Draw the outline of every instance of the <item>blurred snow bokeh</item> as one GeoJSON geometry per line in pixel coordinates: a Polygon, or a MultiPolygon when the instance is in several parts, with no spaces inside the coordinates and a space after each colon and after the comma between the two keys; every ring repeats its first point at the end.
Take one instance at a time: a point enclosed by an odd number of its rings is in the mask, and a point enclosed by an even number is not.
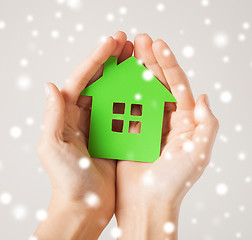
{"type": "MultiPolygon", "coordinates": [[[[173,1],[153,1],[144,2],[137,0],[121,1],[47,0],[39,2],[9,0],[1,4],[0,11],[0,43],[1,111],[0,202],[0,220],[5,226],[0,233],[0,239],[36,239],[32,235],[39,221],[45,221],[47,216],[46,210],[50,199],[51,189],[50,182],[38,159],[36,148],[41,128],[45,103],[44,82],[53,81],[60,89],[73,68],[84,59],[95,46],[118,30],[124,30],[132,41],[136,34],[145,32],[150,34],[153,40],[161,38],[166,41],[189,78],[195,98],[204,92],[209,95],[211,109],[220,121],[220,128],[210,163],[199,182],[189,191],[182,205],[179,224],[179,233],[180,239],[220,240],[225,239],[252,239],[252,232],[249,224],[252,212],[251,204],[252,200],[251,184],[252,174],[251,152],[252,120],[251,101],[252,47],[251,16],[252,2],[223,0],[173,1]]],[[[110,224],[99,239],[103,240],[114,239],[123,234],[116,225],[114,217],[110,224]]],[[[84,200],[92,208],[103,204],[95,193],[89,193],[84,200]]],[[[162,230],[168,233],[174,231],[175,227],[172,222],[165,222],[162,230]]],[[[158,184],[148,172],[143,179],[144,184],[158,184]]],[[[90,165],[89,159],[83,158],[78,165],[85,171],[90,165]]],[[[194,147],[193,142],[184,142],[184,151],[191,152],[194,147]]],[[[145,81],[150,81],[154,74],[146,70],[143,74],[145,81]]],[[[134,94],[135,100],[141,100],[142,96],[139,92],[134,94]]],[[[165,156],[169,162],[173,158],[168,151],[165,156]]],[[[171,55],[168,48],[162,53],[166,56],[171,55]]],[[[183,85],[177,87],[182,91],[186,88],[183,85]]],[[[186,186],[190,187],[192,182],[187,182],[186,186]]],[[[206,158],[202,153],[201,158],[206,158]]]]}

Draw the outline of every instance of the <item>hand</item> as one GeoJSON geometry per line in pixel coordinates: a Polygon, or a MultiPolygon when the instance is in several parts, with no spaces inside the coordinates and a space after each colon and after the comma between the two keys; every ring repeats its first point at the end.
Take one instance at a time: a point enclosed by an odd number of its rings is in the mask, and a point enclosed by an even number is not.
{"type": "MultiPolygon", "coordinates": [[[[186,193],[202,174],[210,159],[210,155],[218,128],[218,122],[212,113],[209,107],[206,95],[201,95],[195,103],[187,77],[178,64],[173,54],[164,41],[160,40],[152,41],[150,37],[146,34],[141,34],[136,37],[134,46],[135,57],[142,60],[146,67],[172,92],[178,103],[166,103],[164,115],[161,148],[161,156],[153,163],[149,163],[125,161],[118,161],[117,166],[117,182],[116,215],[119,227],[123,230],[122,239],[164,239],[169,235],[169,240],[176,239],[177,235],[177,222],[180,205],[186,193]],[[165,222],[171,222],[176,229],[169,234],[162,229],[165,222]]],[[[138,125],[132,127],[131,131],[137,131],[138,125]]]]}
{"type": "Polygon", "coordinates": [[[115,174],[116,164],[115,160],[91,158],[87,150],[90,111],[91,107],[91,98],[84,96],[80,96],[80,92],[85,88],[89,81],[92,82],[99,78],[102,72],[102,64],[111,56],[118,57],[119,62],[123,61],[132,55],[133,47],[132,43],[128,41],[125,33],[121,32],[117,32],[114,37],[110,37],[90,54],[87,59],[77,66],[71,74],[60,92],[56,86],[51,83],[47,84],[47,91],[48,93],[43,128],[38,146],[38,151],[41,162],[51,181],[52,185],[52,196],[51,203],[48,210],[48,216],[47,220],[41,223],[36,233],[37,239],[78,239],[81,237],[87,239],[97,239],[103,229],[107,224],[113,215],[115,208],[115,174]]]}

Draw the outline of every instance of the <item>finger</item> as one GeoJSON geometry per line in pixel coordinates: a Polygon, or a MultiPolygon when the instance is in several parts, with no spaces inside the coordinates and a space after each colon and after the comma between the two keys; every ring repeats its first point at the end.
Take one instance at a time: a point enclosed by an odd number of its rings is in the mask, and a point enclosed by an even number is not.
{"type": "Polygon", "coordinates": [[[219,122],[213,114],[209,107],[208,99],[207,95],[201,95],[196,102],[195,110],[194,111],[194,115],[196,127],[192,138],[194,145],[194,155],[195,153],[194,159],[202,161],[203,165],[207,165],[208,164],[213,146],[219,126],[219,122]]]}
{"type": "MultiPolygon", "coordinates": [[[[119,64],[127,59],[132,56],[133,50],[133,46],[132,42],[128,41],[125,44],[123,49],[119,57],[118,58],[118,64],[119,64]]],[[[77,105],[84,108],[90,108],[91,106],[91,97],[82,95],[84,96],[79,96],[79,98],[77,102],[77,105]]],[[[97,74],[97,78],[96,81],[101,75],[102,71],[101,69],[99,76],[97,74]]],[[[92,84],[92,82],[90,81],[91,83],[89,84],[92,84]]]]}
{"type": "MultiPolygon", "coordinates": [[[[89,123],[90,119],[91,107],[91,97],[85,96],[80,96],[76,104],[82,108],[80,118],[80,125],[79,127],[87,138],[88,136],[89,123]]],[[[127,41],[127,36],[124,32],[118,31],[113,37],[116,41],[116,47],[111,55],[118,58],[118,64],[120,60],[120,58],[123,54],[123,58],[125,58],[129,57],[129,54],[132,54],[131,48],[133,48],[134,47],[130,47],[129,41],[127,41]]],[[[90,84],[96,80],[101,76],[102,72],[101,70],[100,76],[99,76],[93,81],[90,84]]],[[[103,66],[101,69],[103,70],[103,66]]]]}
{"type": "Polygon", "coordinates": [[[118,58],[118,64],[119,64],[127,59],[132,56],[133,50],[133,46],[132,42],[127,40],[121,53],[119,57],[118,58]]]}
{"type": "Polygon", "coordinates": [[[76,104],[77,101],[81,91],[83,90],[88,82],[94,75],[99,69],[104,62],[109,58],[115,49],[116,45],[116,42],[114,38],[110,37],[105,40],[106,41],[99,46],[81,63],[75,68],[64,85],[61,91],[63,95],[65,100],[67,103],[76,104]]]}
{"type": "MultiPolygon", "coordinates": [[[[116,43],[116,47],[111,55],[111,56],[115,57],[119,57],[125,46],[127,38],[127,36],[124,32],[120,31],[119,31],[112,37],[115,39],[116,43]]],[[[97,72],[94,75],[87,84],[86,87],[90,85],[102,76],[103,70],[103,65],[101,65],[97,72]]],[[[78,96],[81,97],[83,96],[78,96]]]]}
{"type": "Polygon", "coordinates": [[[55,85],[51,83],[47,83],[46,85],[47,99],[44,117],[43,125],[43,129],[41,135],[42,138],[51,139],[59,139],[62,137],[62,133],[64,129],[64,117],[65,105],[63,97],[61,93],[55,85]]]}
{"type": "Polygon", "coordinates": [[[143,61],[143,63],[153,74],[154,75],[168,88],[168,85],[165,79],[165,77],[162,70],[157,61],[155,57],[152,49],[152,45],[153,41],[152,40],[148,34],[139,34],[135,37],[134,46],[134,51],[135,57],[139,60],[143,61]]]}
{"type": "MultiPolygon", "coordinates": [[[[111,56],[116,57],[119,59],[120,58],[122,54],[124,54],[123,58],[129,57],[125,55],[131,51],[127,49],[130,48],[129,44],[127,44],[127,36],[124,32],[120,31],[119,31],[112,37],[115,39],[116,43],[116,47],[111,55],[111,56]]],[[[91,108],[91,97],[85,96],[79,96],[78,100],[77,101],[77,105],[81,107],[87,108],[87,107],[89,104],[91,108]]],[[[103,66],[101,66],[97,73],[94,76],[91,81],[90,80],[88,85],[92,84],[94,81],[101,77],[103,69],[103,66]]],[[[131,53],[132,55],[132,52],[131,53]]]]}
{"type": "Polygon", "coordinates": [[[181,68],[178,64],[176,59],[174,55],[168,46],[163,40],[159,39],[154,42],[152,46],[153,51],[157,61],[163,70],[166,80],[171,89],[172,92],[177,101],[177,110],[194,110],[195,103],[191,89],[187,78],[185,74],[181,68]]]}
{"type": "Polygon", "coordinates": [[[125,45],[127,40],[127,36],[124,32],[120,31],[119,31],[112,37],[115,39],[116,43],[116,47],[112,53],[111,56],[115,57],[119,57],[125,45]]]}

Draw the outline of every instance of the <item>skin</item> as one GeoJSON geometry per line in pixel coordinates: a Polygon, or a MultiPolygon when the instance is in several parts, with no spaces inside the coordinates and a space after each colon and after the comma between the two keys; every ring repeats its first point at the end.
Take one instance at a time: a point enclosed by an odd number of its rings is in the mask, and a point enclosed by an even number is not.
{"type": "MultiPolygon", "coordinates": [[[[210,159],[210,155],[218,128],[218,121],[212,113],[208,105],[208,100],[206,95],[201,95],[195,103],[189,83],[185,74],[178,64],[175,57],[168,46],[163,40],[159,39],[153,42],[151,38],[146,34],[140,34],[135,38],[134,49],[136,58],[141,59],[146,66],[173,94],[178,103],[167,103],[165,106],[161,147],[161,156],[153,163],[147,163],[127,161],[117,161],[117,188],[116,217],[119,225],[123,233],[121,239],[164,239],[169,236],[169,240],[177,239],[177,227],[179,211],[181,203],[186,193],[202,174],[210,159]],[[165,223],[170,222],[176,227],[173,232],[168,234],[163,229],[165,223]],[[185,148],[191,145],[193,149],[185,148]]],[[[135,125],[131,131],[137,131],[138,125],[135,125]]]]}
{"type": "MultiPolygon", "coordinates": [[[[165,106],[160,158],[153,163],[148,163],[91,158],[88,153],[87,148],[91,102],[91,98],[79,95],[82,90],[101,76],[103,70],[102,66],[109,56],[118,57],[119,64],[132,55],[133,47],[132,43],[128,41],[125,33],[117,32],[114,36],[109,38],[99,46],[80,64],[76,67],[61,90],[51,83],[47,84],[48,92],[43,128],[38,146],[38,151],[41,162],[52,183],[52,196],[47,219],[40,224],[35,234],[39,240],[48,239],[78,239],[97,239],[100,234],[115,212],[118,224],[122,231],[121,239],[167,239],[177,239],[177,227],[180,205],[186,193],[202,174],[210,159],[210,155],[218,128],[218,121],[211,112],[206,95],[201,95],[195,102],[186,76],[178,64],[172,52],[163,40],[154,41],[146,34],[140,34],[135,38],[134,47],[135,57],[142,60],[145,65],[173,94],[177,100],[177,104],[168,102],[165,106]],[[91,207],[85,200],[89,193],[96,194],[100,203],[91,207]],[[168,234],[162,229],[166,222],[171,222],[174,226],[174,231],[168,234]],[[90,166],[86,169],[79,168],[79,161],[82,157],[88,159],[90,166]],[[184,146],[193,146],[189,151],[185,151],[184,146]],[[164,54],[164,50],[169,51],[169,55],[164,54]]],[[[138,131],[139,126],[135,124],[130,128],[131,132],[138,131]]],[[[141,111],[135,107],[134,112],[141,111]]]]}
{"type": "Polygon", "coordinates": [[[90,98],[79,97],[81,91],[89,82],[91,83],[101,76],[102,70],[102,66],[109,56],[114,56],[119,58],[119,63],[132,55],[133,45],[128,41],[125,33],[121,32],[117,32],[113,37],[109,37],[104,43],[99,46],[80,64],[73,71],[60,92],[53,83],[47,84],[47,100],[43,128],[38,146],[38,153],[43,167],[49,176],[52,184],[52,196],[50,205],[48,209],[48,216],[47,220],[41,223],[36,231],[35,235],[39,240],[46,239],[55,239],[56,234],[58,239],[97,239],[98,237],[113,215],[115,210],[115,178],[116,160],[104,160],[96,158],[90,158],[87,149],[89,122],[91,102],[90,98]],[[96,194],[101,204],[94,207],[90,207],[85,200],[89,193],[96,194]],[[88,169],[81,169],[78,161],[82,158],[89,158],[90,165],[88,169]],[[71,224],[68,223],[71,218],[71,224]]]}

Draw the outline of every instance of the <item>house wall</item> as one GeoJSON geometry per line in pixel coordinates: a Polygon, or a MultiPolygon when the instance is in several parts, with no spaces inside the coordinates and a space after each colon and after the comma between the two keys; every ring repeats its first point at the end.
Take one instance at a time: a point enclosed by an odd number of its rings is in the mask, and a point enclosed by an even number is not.
{"type": "MultiPolygon", "coordinates": [[[[90,126],[90,132],[88,149],[91,156],[96,157],[128,160],[154,162],[158,157],[160,152],[160,148],[162,125],[163,119],[164,103],[154,105],[143,105],[143,112],[142,116],[130,116],[130,107],[131,103],[129,102],[125,104],[125,115],[118,114],[113,116],[113,101],[112,98],[103,98],[95,97],[92,103],[92,108],[90,126]],[[141,120],[141,133],[139,134],[128,132],[128,128],[129,120],[141,120]],[[124,119],[124,132],[112,132],[112,119],[124,119]]],[[[113,98],[118,100],[115,101],[124,102],[117,98],[113,98]]]]}

